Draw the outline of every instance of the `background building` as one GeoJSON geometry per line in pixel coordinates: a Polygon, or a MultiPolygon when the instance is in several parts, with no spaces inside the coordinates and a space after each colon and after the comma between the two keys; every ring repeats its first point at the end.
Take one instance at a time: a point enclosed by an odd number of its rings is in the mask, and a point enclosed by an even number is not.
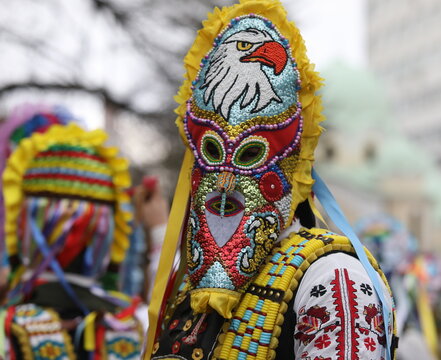
{"type": "Polygon", "coordinates": [[[441,0],[368,0],[367,29],[369,66],[385,85],[394,115],[406,135],[436,156],[438,163],[441,167],[441,36],[441,0]]]}

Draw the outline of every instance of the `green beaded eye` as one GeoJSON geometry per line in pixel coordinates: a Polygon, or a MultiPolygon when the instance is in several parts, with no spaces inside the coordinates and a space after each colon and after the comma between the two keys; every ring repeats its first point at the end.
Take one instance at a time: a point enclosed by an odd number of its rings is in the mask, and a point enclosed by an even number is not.
{"type": "Polygon", "coordinates": [[[207,131],[202,138],[200,151],[204,159],[208,164],[213,165],[219,165],[225,161],[225,151],[223,145],[223,140],[218,134],[213,131],[207,131]]]}
{"type": "Polygon", "coordinates": [[[268,157],[269,151],[269,145],[268,141],[264,138],[260,136],[252,136],[245,139],[241,144],[236,150],[233,156],[233,161],[235,165],[239,168],[248,169],[252,168],[256,168],[264,164],[268,157]]]}

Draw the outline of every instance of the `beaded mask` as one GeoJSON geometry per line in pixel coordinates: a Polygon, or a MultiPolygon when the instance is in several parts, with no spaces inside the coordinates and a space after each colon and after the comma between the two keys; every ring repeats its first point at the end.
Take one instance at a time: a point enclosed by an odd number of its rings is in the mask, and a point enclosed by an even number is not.
{"type": "MultiPolygon", "coordinates": [[[[199,72],[192,79],[190,91],[182,88],[178,98],[187,95],[185,113],[182,117],[182,132],[194,156],[194,164],[191,176],[191,200],[186,232],[188,273],[192,308],[198,312],[205,312],[210,306],[225,317],[231,317],[231,311],[272,249],[281,232],[290,225],[297,204],[309,197],[311,181],[309,177],[312,150],[320,131],[318,125],[320,114],[309,126],[309,134],[314,144],[306,143],[307,152],[302,150],[303,115],[301,93],[301,74],[295,58],[296,52],[300,52],[301,60],[305,62],[303,43],[293,44],[283,36],[275,23],[263,16],[247,13],[235,17],[219,29],[211,48],[202,59],[199,72]],[[292,49],[296,44],[301,50],[292,49]]],[[[310,77],[307,82],[309,89],[308,106],[315,99],[310,77]]],[[[201,35],[193,47],[201,47],[201,35]]],[[[308,75],[314,77],[312,70],[308,75]]]]}

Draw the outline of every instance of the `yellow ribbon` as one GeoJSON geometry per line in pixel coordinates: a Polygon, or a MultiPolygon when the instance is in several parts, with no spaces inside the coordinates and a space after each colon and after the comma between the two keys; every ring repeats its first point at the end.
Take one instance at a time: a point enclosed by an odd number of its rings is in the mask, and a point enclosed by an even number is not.
{"type": "Polygon", "coordinates": [[[5,333],[5,325],[4,327],[6,315],[6,310],[1,310],[0,308],[0,358],[4,358],[5,356],[5,338],[6,340],[5,333]]]}
{"type": "Polygon", "coordinates": [[[324,224],[327,229],[329,229],[329,227],[325,220],[318,209],[317,208],[312,197],[313,196],[308,196],[308,202],[312,211],[316,218],[317,218],[324,224]]]}
{"type": "MultiPolygon", "coordinates": [[[[436,324],[433,312],[430,304],[429,297],[427,291],[426,285],[424,282],[420,282],[418,287],[417,300],[417,306],[420,319],[420,322],[424,337],[429,348],[434,356],[437,357],[438,349],[438,345],[436,324]]],[[[424,259],[420,256],[416,261],[418,268],[423,268],[424,259]]]]}
{"type": "Polygon", "coordinates": [[[159,313],[165,291],[172,268],[174,257],[170,256],[170,252],[177,248],[181,229],[184,219],[190,191],[190,173],[193,163],[193,155],[189,149],[187,149],[184,158],[179,177],[172,205],[158,268],[153,290],[153,296],[148,310],[149,314],[149,328],[147,334],[147,339],[144,358],[146,360],[150,359],[156,331],[159,313]]]}
{"type": "Polygon", "coordinates": [[[96,312],[92,312],[86,316],[84,320],[85,324],[84,335],[84,347],[86,351],[94,351],[96,346],[95,335],[95,321],[97,314],[96,312]]]}

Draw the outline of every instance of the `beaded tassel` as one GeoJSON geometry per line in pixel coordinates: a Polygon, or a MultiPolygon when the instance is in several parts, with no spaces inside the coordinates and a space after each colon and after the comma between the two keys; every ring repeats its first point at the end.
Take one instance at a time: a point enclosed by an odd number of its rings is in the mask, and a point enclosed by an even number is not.
{"type": "Polygon", "coordinates": [[[221,196],[221,203],[220,214],[223,219],[225,212],[225,208],[227,193],[225,192],[223,192],[221,196]]]}

